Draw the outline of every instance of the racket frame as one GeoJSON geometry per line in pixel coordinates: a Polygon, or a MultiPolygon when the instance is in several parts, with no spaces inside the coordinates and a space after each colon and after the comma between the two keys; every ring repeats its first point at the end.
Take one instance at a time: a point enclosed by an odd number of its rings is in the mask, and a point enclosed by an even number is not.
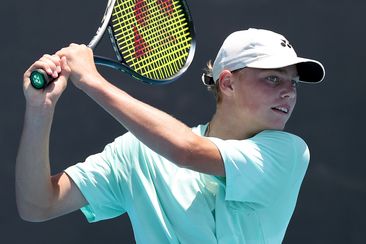
{"type": "Polygon", "coordinates": [[[112,59],[96,55],[94,55],[94,60],[96,64],[108,67],[130,74],[134,78],[146,83],[151,84],[165,84],[170,83],[176,80],[187,70],[191,63],[193,59],[195,51],[196,45],[195,37],[195,33],[192,16],[191,15],[187,4],[185,0],[179,0],[183,7],[185,16],[188,22],[188,26],[191,36],[191,41],[189,53],[187,57],[186,61],[182,68],[173,76],[166,79],[158,80],[149,78],[140,74],[129,67],[126,63],[124,59],[117,46],[111,22],[111,18],[116,0],[109,0],[108,3],[107,8],[103,17],[101,25],[97,30],[96,34],[88,45],[90,48],[94,49],[97,45],[103,36],[106,30],[107,29],[113,50],[119,62],[112,59]]]}
{"type": "MultiPolygon", "coordinates": [[[[187,70],[191,63],[193,59],[195,51],[196,45],[195,36],[195,32],[192,17],[189,10],[188,6],[185,0],[179,0],[183,7],[185,16],[188,22],[189,31],[191,35],[190,46],[189,52],[185,63],[178,73],[169,78],[160,80],[156,79],[152,79],[144,76],[135,71],[128,66],[125,61],[117,46],[111,22],[111,19],[115,4],[117,0],[108,0],[107,6],[101,21],[101,23],[97,30],[95,34],[87,46],[93,50],[97,47],[100,41],[103,37],[107,29],[110,41],[113,49],[118,61],[108,58],[96,55],[94,55],[94,60],[95,64],[104,66],[109,67],[121,71],[130,75],[134,78],[146,83],[151,84],[165,84],[170,83],[176,80],[187,70]]],[[[41,89],[48,85],[48,83],[52,81],[52,77],[46,77],[45,72],[38,70],[34,70],[31,75],[31,83],[35,89],[41,89]],[[39,77],[39,75],[43,75],[45,84],[42,86],[33,81],[32,77],[35,76],[39,77]]]]}

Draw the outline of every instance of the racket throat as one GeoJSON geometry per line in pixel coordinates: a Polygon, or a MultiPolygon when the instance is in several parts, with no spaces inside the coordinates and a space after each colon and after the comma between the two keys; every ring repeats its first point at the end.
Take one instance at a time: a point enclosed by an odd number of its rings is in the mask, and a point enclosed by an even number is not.
{"type": "Polygon", "coordinates": [[[114,52],[116,56],[118,61],[122,63],[125,63],[125,61],[122,57],[119,51],[119,49],[116,42],[114,32],[113,34],[113,30],[109,25],[107,29],[108,32],[112,47],[114,52]]]}

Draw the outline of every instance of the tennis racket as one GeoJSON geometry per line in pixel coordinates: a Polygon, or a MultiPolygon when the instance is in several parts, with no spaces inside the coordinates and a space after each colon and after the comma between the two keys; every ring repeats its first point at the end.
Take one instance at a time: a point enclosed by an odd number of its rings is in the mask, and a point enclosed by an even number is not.
{"type": "MultiPolygon", "coordinates": [[[[96,64],[106,66],[129,74],[133,77],[141,81],[151,84],[165,84],[173,81],[179,78],[187,69],[192,61],[195,50],[195,39],[193,22],[186,1],[184,0],[108,0],[107,6],[100,26],[88,45],[91,49],[95,49],[107,29],[116,58],[115,60],[100,56],[94,56],[94,60],[96,64]]],[[[33,87],[37,89],[41,89],[47,86],[53,80],[43,70],[37,69],[31,73],[30,79],[33,87]]]]}

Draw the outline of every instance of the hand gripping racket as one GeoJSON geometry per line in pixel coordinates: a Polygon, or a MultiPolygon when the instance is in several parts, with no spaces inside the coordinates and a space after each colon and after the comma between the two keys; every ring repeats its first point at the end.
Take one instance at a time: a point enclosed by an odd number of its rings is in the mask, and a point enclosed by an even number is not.
{"type": "MultiPolygon", "coordinates": [[[[195,50],[194,28],[192,19],[187,5],[185,0],[108,0],[108,2],[101,24],[96,33],[88,45],[89,48],[95,49],[107,29],[117,60],[115,60],[99,56],[94,56],[94,60],[97,65],[101,65],[113,68],[129,74],[133,77],[144,82],[151,84],[163,84],[171,82],[180,77],[186,70],[190,64],[193,58],[195,50]]],[[[41,89],[47,86],[48,82],[52,82],[52,78],[47,75],[45,71],[39,69],[32,72],[30,77],[32,86],[37,89],[41,89]]]]}

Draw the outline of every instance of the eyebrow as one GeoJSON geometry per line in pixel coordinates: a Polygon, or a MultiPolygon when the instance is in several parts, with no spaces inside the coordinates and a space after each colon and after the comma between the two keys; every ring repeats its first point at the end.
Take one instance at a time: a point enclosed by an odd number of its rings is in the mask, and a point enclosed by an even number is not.
{"type": "MultiPolygon", "coordinates": [[[[268,69],[262,69],[265,71],[276,71],[282,74],[289,74],[287,70],[284,68],[272,68],[268,69]]],[[[293,80],[299,80],[300,78],[299,74],[297,74],[293,76],[293,80]]]]}

